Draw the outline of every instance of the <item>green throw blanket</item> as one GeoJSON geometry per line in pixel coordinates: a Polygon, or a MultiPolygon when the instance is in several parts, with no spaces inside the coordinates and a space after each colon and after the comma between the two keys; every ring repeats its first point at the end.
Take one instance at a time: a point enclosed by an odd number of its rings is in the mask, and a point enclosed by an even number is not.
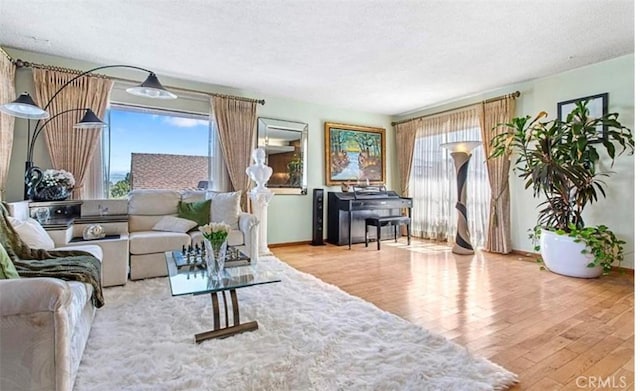
{"type": "Polygon", "coordinates": [[[49,277],[83,282],[91,284],[93,288],[92,302],[98,309],[104,305],[103,293],[101,283],[101,262],[90,254],[83,251],[48,251],[41,249],[32,249],[25,243],[21,239],[10,223],[7,218],[9,214],[4,203],[0,207],[0,241],[14,264],[20,277],[49,277]]]}

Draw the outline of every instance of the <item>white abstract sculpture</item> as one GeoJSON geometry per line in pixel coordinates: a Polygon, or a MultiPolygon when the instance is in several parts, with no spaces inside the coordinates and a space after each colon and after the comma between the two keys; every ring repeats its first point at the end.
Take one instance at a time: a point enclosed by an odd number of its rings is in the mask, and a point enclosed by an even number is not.
{"type": "Polygon", "coordinates": [[[274,194],[271,190],[267,189],[265,185],[273,173],[273,169],[265,164],[265,152],[264,148],[258,148],[253,151],[252,156],[255,163],[246,169],[247,176],[256,183],[256,187],[251,190],[249,195],[252,202],[254,213],[258,218],[260,222],[258,233],[258,247],[259,255],[272,255],[267,244],[267,212],[268,206],[274,194]]]}

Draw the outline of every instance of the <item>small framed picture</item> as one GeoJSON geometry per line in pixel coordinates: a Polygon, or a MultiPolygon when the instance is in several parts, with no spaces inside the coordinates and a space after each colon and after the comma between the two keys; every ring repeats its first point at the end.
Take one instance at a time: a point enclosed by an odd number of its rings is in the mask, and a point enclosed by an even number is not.
{"type": "MultiPolygon", "coordinates": [[[[576,102],[583,101],[588,101],[587,107],[589,111],[589,116],[593,118],[599,118],[607,114],[608,114],[608,93],[603,93],[601,94],[593,95],[570,100],[557,103],[558,119],[565,121],[569,113],[574,110],[576,106],[576,102]]],[[[600,133],[599,142],[601,142],[607,139],[607,131],[606,126],[600,126],[599,133],[600,133]]]]}

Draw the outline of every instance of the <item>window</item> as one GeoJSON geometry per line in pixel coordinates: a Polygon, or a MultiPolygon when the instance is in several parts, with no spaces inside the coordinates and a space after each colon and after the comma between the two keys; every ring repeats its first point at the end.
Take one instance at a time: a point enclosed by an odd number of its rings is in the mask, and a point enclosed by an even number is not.
{"type": "MultiPolygon", "coordinates": [[[[439,118],[423,120],[417,130],[412,168],[409,185],[409,195],[414,198],[412,233],[418,236],[429,239],[454,241],[457,225],[457,212],[455,208],[457,197],[456,171],[448,150],[441,147],[442,143],[466,140],[481,140],[481,132],[478,118],[473,109],[453,114],[450,118],[439,118]]],[[[490,189],[483,147],[478,147],[472,151],[467,174],[467,215],[471,242],[474,247],[483,246],[485,242],[490,202],[490,189]]]]}
{"type": "Polygon", "coordinates": [[[212,125],[208,115],[179,112],[120,105],[112,105],[108,113],[109,127],[104,133],[104,144],[103,157],[107,198],[123,198],[130,190],[158,188],[180,190],[206,185],[211,180],[210,167],[212,144],[212,125]]]}

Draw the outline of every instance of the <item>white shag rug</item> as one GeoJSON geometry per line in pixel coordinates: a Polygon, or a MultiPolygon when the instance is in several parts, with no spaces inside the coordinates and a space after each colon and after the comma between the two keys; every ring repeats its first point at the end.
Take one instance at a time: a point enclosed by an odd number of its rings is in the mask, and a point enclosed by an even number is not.
{"type": "Polygon", "coordinates": [[[349,294],[310,275],[298,271],[273,257],[265,257],[260,261],[267,268],[280,274],[283,282],[238,289],[241,322],[257,320],[260,329],[223,339],[212,339],[199,344],[194,344],[194,334],[212,329],[212,315],[210,295],[171,297],[168,279],[159,278],[129,283],[125,286],[105,289],[106,306],[98,310],[76,379],[74,390],[315,390],[504,390],[518,381],[516,375],[483,358],[475,357],[462,347],[349,294]]]}

